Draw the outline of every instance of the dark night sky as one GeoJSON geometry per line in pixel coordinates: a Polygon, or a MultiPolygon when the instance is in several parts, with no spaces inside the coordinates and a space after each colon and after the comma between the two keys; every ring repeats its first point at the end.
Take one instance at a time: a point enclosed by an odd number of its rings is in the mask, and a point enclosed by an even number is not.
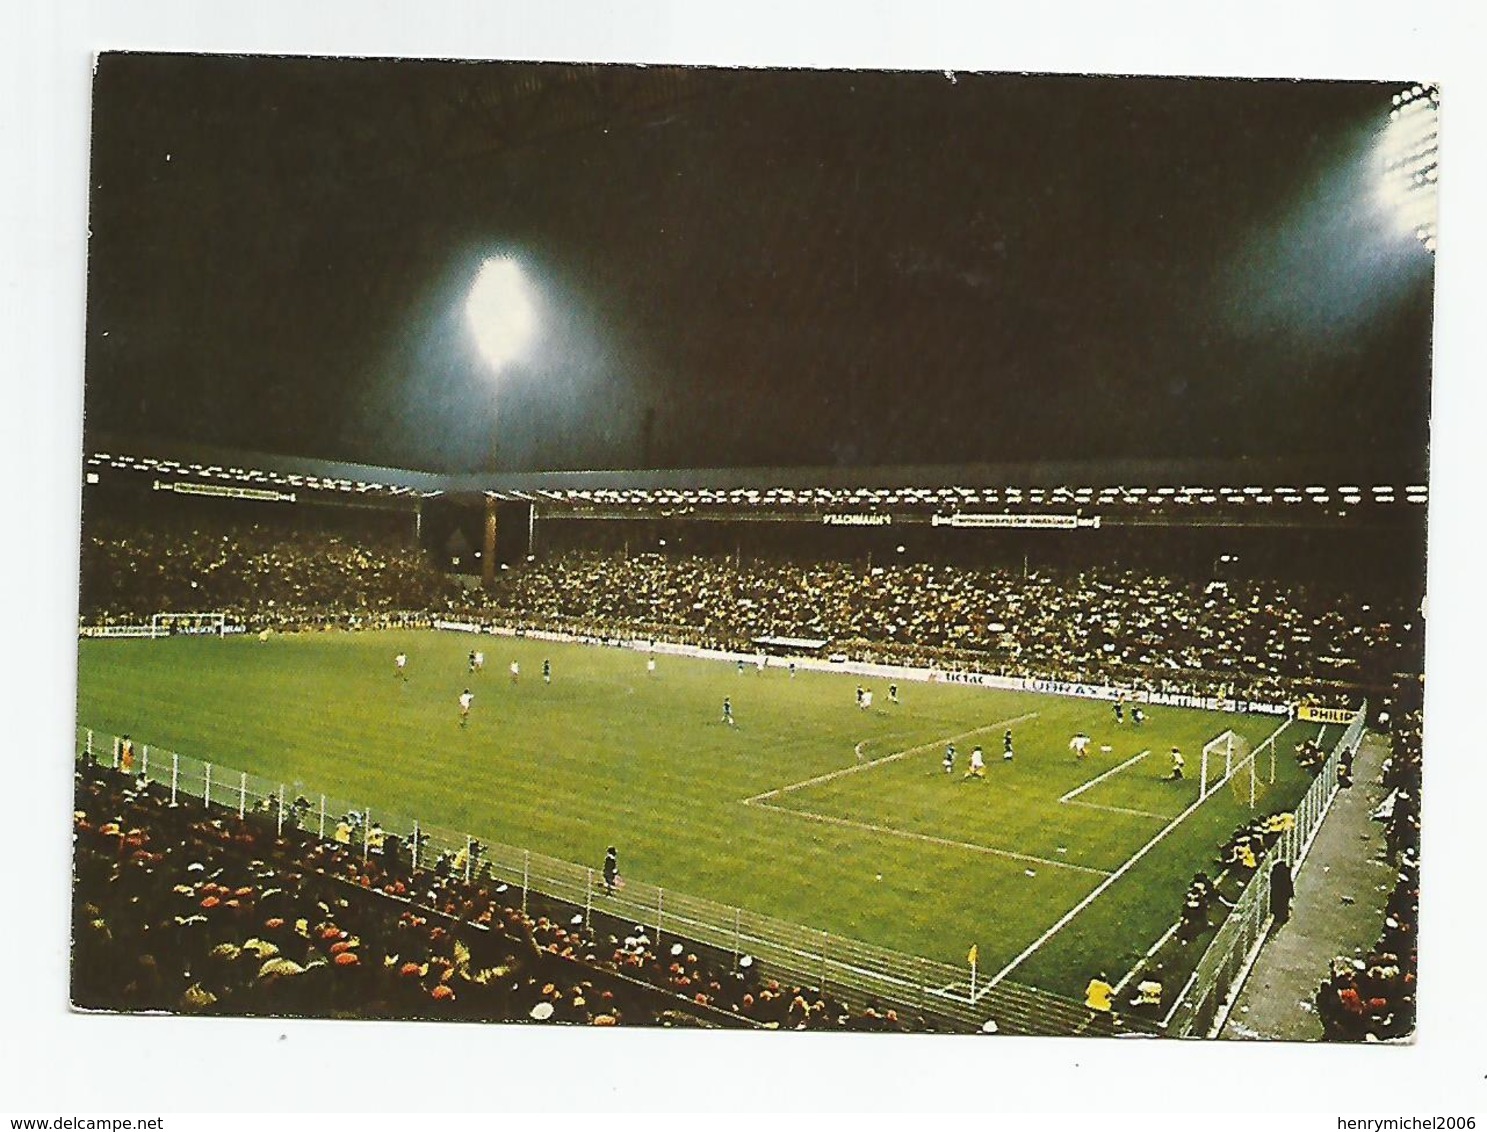
{"type": "Polygon", "coordinates": [[[601,467],[929,463],[1323,455],[1347,475],[1418,476],[1427,430],[1433,259],[1374,205],[1371,146],[1397,84],[1194,81],[850,72],[748,72],[110,55],[100,60],[95,87],[86,410],[89,429],[164,443],[180,441],[447,471],[601,467]],[[518,257],[539,293],[540,338],[530,360],[492,380],[474,352],[461,304],[480,261],[501,251],[518,257]]]}

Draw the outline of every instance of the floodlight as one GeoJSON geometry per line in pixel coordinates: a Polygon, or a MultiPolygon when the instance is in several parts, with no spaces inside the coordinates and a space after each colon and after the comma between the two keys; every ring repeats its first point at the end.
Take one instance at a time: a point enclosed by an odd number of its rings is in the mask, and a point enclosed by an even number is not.
{"type": "Polygon", "coordinates": [[[1379,189],[1380,202],[1396,216],[1401,233],[1409,232],[1433,253],[1436,241],[1436,205],[1439,93],[1437,87],[1417,85],[1397,93],[1379,142],[1378,155],[1383,174],[1379,189]]]}
{"type": "Polygon", "coordinates": [[[536,314],[530,288],[519,265],[515,260],[502,256],[484,260],[471,289],[464,308],[479,351],[493,371],[499,371],[511,363],[522,359],[535,336],[536,314]]]}

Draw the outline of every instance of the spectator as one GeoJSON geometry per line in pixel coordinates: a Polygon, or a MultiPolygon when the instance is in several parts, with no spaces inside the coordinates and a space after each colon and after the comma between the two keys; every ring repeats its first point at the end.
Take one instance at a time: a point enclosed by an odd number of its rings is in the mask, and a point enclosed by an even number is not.
{"type": "Polygon", "coordinates": [[[1277,859],[1272,866],[1269,875],[1269,904],[1271,914],[1277,927],[1284,924],[1289,920],[1291,904],[1294,894],[1294,882],[1290,865],[1282,859],[1277,859]]]}
{"type": "Polygon", "coordinates": [[[662,959],[640,924],[620,943],[591,929],[590,917],[533,893],[531,913],[503,900],[510,889],[475,876],[409,871],[390,856],[346,854],[293,826],[279,836],[272,818],[169,805],[167,792],[105,768],[77,777],[77,904],[73,1000],[84,1006],[125,1010],[158,1009],[224,1014],[515,1019],[538,1018],[570,1024],[769,1025],[811,1029],[897,1029],[894,1012],[857,1013],[816,988],[762,979],[753,959],[673,941],[662,959]]]}
{"type": "Polygon", "coordinates": [[[602,869],[603,879],[606,890],[606,895],[613,896],[619,877],[619,870],[616,846],[611,845],[607,849],[602,869]]]}
{"type": "Polygon", "coordinates": [[[1309,697],[1346,701],[1352,688],[1386,683],[1397,670],[1417,670],[1423,662],[1423,630],[1413,600],[1390,602],[1263,581],[1212,583],[1125,570],[1009,571],[901,562],[864,570],[847,562],[795,563],[649,555],[557,554],[499,574],[490,593],[474,597],[432,567],[415,545],[377,529],[334,533],[282,523],[122,525],[89,521],[82,554],[82,617],[89,622],[137,621],[159,611],[213,609],[250,628],[392,625],[439,614],[564,630],[587,636],[646,637],[752,653],[756,636],[823,639],[854,659],[987,671],[1147,689],[1284,701],[1309,697]]]}

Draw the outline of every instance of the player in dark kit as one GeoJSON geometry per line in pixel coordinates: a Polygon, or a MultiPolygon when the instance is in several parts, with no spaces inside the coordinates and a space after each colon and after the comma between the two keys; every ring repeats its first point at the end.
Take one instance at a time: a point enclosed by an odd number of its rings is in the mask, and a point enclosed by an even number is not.
{"type": "Polygon", "coordinates": [[[551,680],[551,669],[550,660],[544,659],[542,667],[542,673],[544,682],[550,684],[551,680]]]}
{"type": "Polygon", "coordinates": [[[614,892],[619,874],[617,856],[617,849],[614,845],[607,849],[602,871],[604,883],[606,888],[606,894],[612,896],[614,892]]]}
{"type": "Polygon", "coordinates": [[[1004,761],[1010,761],[1014,758],[1013,738],[1012,731],[1008,730],[1004,732],[1003,743],[1004,750],[1003,757],[1004,761]]]}

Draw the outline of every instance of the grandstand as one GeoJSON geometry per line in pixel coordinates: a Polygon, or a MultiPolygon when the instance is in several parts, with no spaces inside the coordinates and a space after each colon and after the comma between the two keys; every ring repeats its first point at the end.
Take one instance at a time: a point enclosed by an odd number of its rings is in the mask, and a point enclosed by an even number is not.
{"type": "MultiPolygon", "coordinates": [[[[1384,596],[1363,602],[1307,581],[1101,569],[1107,550],[1038,544],[1038,538],[1119,539],[1124,507],[1144,507],[1142,490],[1101,512],[1043,498],[1008,511],[956,488],[869,490],[851,510],[779,517],[785,491],[721,493],[705,514],[653,514],[653,499],[609,501],[602,519],[574,518],[572,493],[497,486],[474,496],[451,480],[273,462],[241,456],[215,462],[97,453],[87,459],[81,620],[84,644],[78,744],[86,775],[121,770],[121,734],[139,747],[129,771],[157,801],[197,798],[230,819],[296,831],[280,867],[303,870],[298,853],[334,853],[343,815],[369,813],[414,852],[370,853],[362,822],[338,860],[384,866],[382,889],[408,888],[422,869],[509,893],[499,915],[581,917],[586,961],[611,974],[634,952],[599,953],[637,927],[731,966],[728,987],[772,981],[824,1002],[831,1025],[918,1029],[996,1029],[1006,1033],[1110,1032],[1079,1001],[1089,959],[1043,934],[1070,913],[1111,950],[1097,965],[1137,965],[1181,907],[1182,881],[1256,804],[1303,815],[1286,840],[1293,855],[1321,813],[1316,790],[1336,783],[1287,757],[1292,745],[1330,738],[1296,708],[1325,702],[1339,713],[1325,755],[1343,758],[1356,744],[1360,705],[1380,698],[1419,652],[1418,614],[1384,596]],[[782,766],[722,803],[718,821],[736,804],[838,830],[891,869],[949,868],[956,853],[996,853],[1029,877],[1052,868],[1077,879],[1019,912],[1027,923],[976,945],[993,970],[958,969],[945,938],[872,925],[915,909],[854,882],[824,926],[808,922],[822,895],[795,906],[740,889],[719,860],[674,862],[607,901],[571,825],[524,826],[498,804],[539,807],[546,789],[577,790],[577,812],[602,804],[571,778],[470,782],[488,813],[414,787],[437,709],[425,704],[413,724],[366,708],[395,648],[459,683],[472,630],[499,664],[516,655],[530,681],[555,656],[560,686],[578,668],[596,697],[498,730],[518,758],[539,757],[553,734],[575,736],[597,767],[640,752],[664,778],[671,763],[727,756],[704,729],[618,715],[602,683],[616,679],[602,642],[696,668],[702,684],[646,699],[643,713],[712,710],[692,699],[729,691],[755,715],[757,694],[711,675],[709,657],[740,658],[829,696],[827,681],[902,681],[904,703],[956,696],[909,735],[998,738],[1001,721],[1017,727],[1024,766],[1058,743],[1037,719],[1055,712],[1123,745],[1091,766],[1050,769],[1070,814],[1135,822],[1132,830],[1068,827],[1060,839],[1113,838],[1105,849],[1041,846],[1036,834],[991,845],[973,815],[913,817],[892,804],[926,788],[908,769],[937,764],[940,738],[905,746],[904,719],[830,722],[817,701],[823,747],[794,779],[782,766]],[[336,656],[279,650],[245,667],[237,654],[128,638],[215,633],[255,649],[267,637],[351,629],[334,637],[336,656]],[[211,691],[229,678],[249,700],[284,698],[288,726],[317,727],[315,741],[266,759],[260,748],[292,740],[238,710],[210,711],[211,691]],[[1163,810],[1147,752],[1178,736],[1205,772],[1192,805],[1163,810]],[[932,523],[922,533],[975,540],[944,552],[882,550],[924,516],[1016,515],[1025,527],[932,523]],[[390,740],[412,760],[406,771],[371,780],[348,763],[359,749],[390,740]],[[1167,880],[1133,903],[1102,895],[1149,854],[1167,880]],[[123,706],[165,694],[186,719],[123,706]],[[322,723],[299,722],[293,698],[304,685],[322,723]],[[1093,643],[1059,635],[1070,617],[1090,619],[1093,643]],[[886,515],[886,524],[828,522],[820,515],[886,515]],[[1052,531],[1037,520],[1067,513],[1085,525],[1052,531]],[[115,661],[121,649],[169,649],[157,655],[130,654],[127,678],[115,661]],[[344,698],[359,707],[327,721],[324,702],[344,698]],[[1108,724],[1114,700],[1146,720],[1108,724]],[[1340,614],[1348,601],[1375,614],[1368,622],[1340,614]],[[1216,790],[1237,772],[1250,774],[1243,789],[1216,790]],[[1225,753],[1197,761],[1204,742],[1225,753]]],[[[1121,1033],[1200,1032],[1214,1017],[1213,987],[1192,985],[1157,1009],[1126,1004],[1112,1016],[1121,1033]]],[[[1229,542],[1304,537],[1312,510],[1246,531],[1218,492],[1199,514],[1224,521],[1229,542]]],[[[710,990],[677,1006],[691,1025],[777,1024],[710,990]]],[[[1348,549],[1406,529],[1415,505],[1381,505],[1341,534],[1348,549]]],[[[1167,560],[1225,565],[1180,545],[1207,535],[1201,522],[1162,528],[1167,560]]],[[[1207,921],[1164,970],[1198,969],[1215,937],[1207,921]]],[[[613,818],[641,846],[646,821],[670,818],[627,806],[613,818]]],[[[483,1017],[518,1018],[538,1005],[485,1005],[483,1017]]],[[[753,851],[812,853],[788,834],[753,851]]],[[[651,1022],[672,1016],[663,1002],[639,1013],[651,1022]]],[[[976,886],[947,891],[950,902],[975,899],[976,886]]],[[[980,919],[943,914],[968,933],[980,919]]],[[[681,793],[668,806],[709,804],[681,793]]]]}
{"type": "MultiPolygon", "coordinates": [[[[1174,236],[1140,236],[1098,283],[1043,277],[1055,249],[962,230],[991,223],[960,177],[929,216],[886,189],[906,167],[929,194],[945,151],[917,147],[944,96],[939,77],[890,78],[765,75],[534,66],[469,70],[428,63],[394,111],[375,82],[320,86],[287,63],[275,80],[334,158],[308,183],[308,204],[348,241],[322,250],[332,286],[300,289],[298,264],[229,242],[255,269],[195,293],[224,372],[220,403],[191,384],[204,356],[176,342],[178,368],[142,363],[122,333],[90,354],[82,500],[73,999],[82,1008],[723,1028],[1197,1037],[1213,1035],[1271,925],[1270,876],[1301,865],[1363,739],[1405,712],[1424,670],[1425,477],[1419,312],[1432,242],[1407,241],[1408,308],[1374,344],[1395,368],[1368,383],[1313,341],[1257,355],[1248,323],[1197,344],[1160,311],[1185,308],[1189,277],[1164,256],[1212,225],[1172,197],[1174,236]],[[444,214],[479,228],[502,217],[480,203],[493,182],[550,259],[502,244],[429,268],[444,214]],[[423,123],[458,154],[430,171],[332,124],[379,113],[423,123]],[[816,145],[776,184],[752,118],[806,105],[816,145]],[[398,236],[372,279],[355,274],[390,212],[423,199],[436,181],[439,210],[398,236]],[[1138,346],[1157,332],[1203,390],[1175,403],[1138,346]],[[756,186],[774,225],[734,218],[762,247],[733,246],[718,201],[754,199],[735,180],[756,186]],[[1320,377],[1282,411],[1268,383],[1296,370],[1348,381],[1346,405],[1320,377]],[[671,210],[647,211],[669,145],[684,151],[671,210]],[[238,303],[283,319],[283,336],[230,325],[238,303]],[[403,336],[362,321],[361,302],[416,325],[403,336]],[[798,196],[834,216],[840,225],[798,227],[798,196]],[[602,153],[613,202],[583,192],[602,153]],[[870,263],[849,285],[817,265],[858,260],[870,263]],[[395,341],[377,361],[347,326],[395,341]],[[711,263],[712,292],[675,264],[711,263]],[[987,289],[1006,311],[988,330],[987,289]],[[1041,387],[1068,394],[1050,417],[1041,387]],[[617,138],[649,158],[612,158],[617,138]]],[[[138,319],[111,240],[213,193],[216,175],[186,161],[181,177],[127,208],[101,198],[94,324],[138,319]]],[[[972,127],[1010,138],[986,106],[1042,104],[1047,80],[977,78],[972,127]]],[[[201,120],[236,123],[258,102],[196,61],[173,62],[212,91],[201,120]]],[[[106,62],[99,87],[153,90],[146,58],[106,62]]],[[[255,226],[300,230],[296,207],[268,197],[246,205],[255,226]]],[[[1320,123],[1369,107],[1379,92],[1362,83],[1315,110],[1320,123]]],[[[1200,133],[1230,97],[1276,98],[1266,83],[1206,91],[1200,133]]],[[[1053,178],[1043,207],[1079,220],[1084,197],[1053,178]]],[[[137,172],[128,145],[100,144],[103,174],[137,172]]],[[[1142,185],[1140,164],[1110,156],[1111,177],[1142,185]]],[[[1101,84],[1079,88],[1088,113],[1110,101],[1101,84]]],[[[1082,234],[1125,241],[1107,216],[1082,234]]],[[[135,128],[103,116],[104,144],[135,128]]],[[[1166,106],[1156,83],[1132,105],[1166,106]]]]}

